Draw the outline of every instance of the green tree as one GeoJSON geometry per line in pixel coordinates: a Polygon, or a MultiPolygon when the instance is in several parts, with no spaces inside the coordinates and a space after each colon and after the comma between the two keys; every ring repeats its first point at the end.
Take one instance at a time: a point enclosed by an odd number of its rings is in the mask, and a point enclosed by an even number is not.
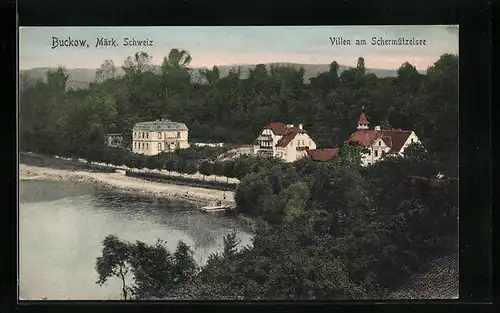
{"type": "Polygon", "coordinates": [[[197,271],[197,267],[196,263],[193,258],[193,251],[189,247],[189,246],[182,241],[179,241],[176,250],[174,254],[174,264],[172,269],[173,281],[178,285],[183,284],[192,279],[193,279],[197,271]]]}
{"type": "Polygon", "coordinates": [[[202,69],[200,72],[200,73],[203,78],[209,85],[213,86],[217,84],[221,77],[219,68],[217,66],[213,66],[212,70],[206,69],[202,69]]]}
{"type": "Polygon", "coordinates": [[[98,70],[96,71],[95,78],[96,82],[102,83],[103,82],[110,79],[115,77],[116,75],[116,68],[112,60],[105,60],[98,70]]]}
{"type": "Polygon", "coordinates": [[[102,255],[97,258],[95,267],[100,279],[96,283],[102,286],[107,282],[109,278],[116,277],[120,279],[122,284],[122,291],[124,299],[127,300],[130,288],[126,283],[127,276],[131,271],[130,257],[131,249],[130,245],[121,241],[114,235],[108,235],[103,241],[102,255]]]}
{"type": "Polygon", "coordinates": [[[226,235],[223,240],[223,247],[224,245],[223,251],[223,255],[222,253],[223,258],[228,259],[234,257],[236,254],[238,249],[237,248],[240,242],[235,232],[233,232],[226,235]]]}
{"type": "Polygon", "coordinates": [[[229,178],[235,177],[234,176],[234,169],[235,163],[232,161],[226,161],[222,163],[222,173],[226,178],[226,183],[228,183],[229,178]]]}
{"type": "Polygon", "coordinates": [[[160,68],[162,79],[163,79],[165,99],[174,94],[180,92],[183,88],[185,89],[190,83],[191,78],[189,70],[189,65],[192,59],[192,58],[188,51],[176,49],[171,49],[167,57],[164,57],[160,68]]]}
{"type": "Polygon", "coordinates": [[[200,164],[198,169],[201,175],[202,173],[203,177],[203,181],[205,178],[205,176],[210,176],[213,174],[213,170],[212,163],[207,160],[203,160],[200,164]]]}
{"type": "Polygon", "coordinates": [[[404,156],[409,159],[421,162],[426,162],[427,160],[427,152],[421,143],[411,143],[411,144],[407,146],[404,152],[404,156]]]}

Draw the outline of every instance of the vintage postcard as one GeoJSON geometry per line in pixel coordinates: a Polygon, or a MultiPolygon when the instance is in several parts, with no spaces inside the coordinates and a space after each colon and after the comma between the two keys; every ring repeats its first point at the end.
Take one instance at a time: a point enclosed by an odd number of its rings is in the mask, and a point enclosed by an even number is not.
{"type": "Polygon", "coordinates": [[[143,27],[21,27],[19,33],[19,145],[20,149],[19,260],[19,299],[29,300],[259,300],[458,299],[458,26],[452,25],[421,26],[143,27]]]}

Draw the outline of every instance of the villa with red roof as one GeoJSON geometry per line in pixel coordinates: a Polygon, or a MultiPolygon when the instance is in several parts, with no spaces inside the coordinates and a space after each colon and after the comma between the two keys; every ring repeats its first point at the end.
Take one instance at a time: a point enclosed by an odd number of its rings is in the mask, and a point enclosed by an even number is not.
{"type": "Polygon", "coordinates": [[[362,155],[362,165],[365,166],[372,164],[382,159],[386,155],[395,155],[404,156],[404,152],[408,145],[412,143],[421,143],[414,131],[398,129],[381,129],[380,126],[376,126],[372,131],[368,128],[369,122],[366,117],[364,112],[362,112],[358,121],[357,131],[350,136],[347,142],[356,142],[367,148],[369,150],[362,155]]]}
{"type": "Polygon", "coordinates": [[[279,122],[271,122],[263,128],[262,132],[254,142],[254,155],[273,157],[282,159],[287,162],[293,162],[307,156],[307,151],[310,149],[316,149],[316,144],[304,129],[302,124],[295,125],[293,124],[286,124],[279,122]]]}

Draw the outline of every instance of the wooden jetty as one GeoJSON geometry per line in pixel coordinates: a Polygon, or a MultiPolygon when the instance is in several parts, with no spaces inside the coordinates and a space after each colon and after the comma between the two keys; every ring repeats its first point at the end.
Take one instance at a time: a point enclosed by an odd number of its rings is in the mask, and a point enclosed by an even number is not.
{"type": "Polygon", "coordinates": [[[229,213],[234,212],[236,207],[233,205],[216,205],[214,206],[204,206],[199,208],[200,211],[204,213],[208,213],[213,214],[217,216],[223,216],[229,213]]]}

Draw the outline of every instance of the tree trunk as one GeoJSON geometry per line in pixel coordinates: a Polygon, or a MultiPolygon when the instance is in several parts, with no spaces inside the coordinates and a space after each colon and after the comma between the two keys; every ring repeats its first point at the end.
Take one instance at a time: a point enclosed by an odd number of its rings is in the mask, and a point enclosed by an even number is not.
{"type": "Polygon", "coordinates": [[[128,298],[127,287],[126,288],[125,274],[124,274],[122,269],[120,266],[120,275],[122,282],[122,291],[124,299],[125,300],[129,299],[128,298]]]}

